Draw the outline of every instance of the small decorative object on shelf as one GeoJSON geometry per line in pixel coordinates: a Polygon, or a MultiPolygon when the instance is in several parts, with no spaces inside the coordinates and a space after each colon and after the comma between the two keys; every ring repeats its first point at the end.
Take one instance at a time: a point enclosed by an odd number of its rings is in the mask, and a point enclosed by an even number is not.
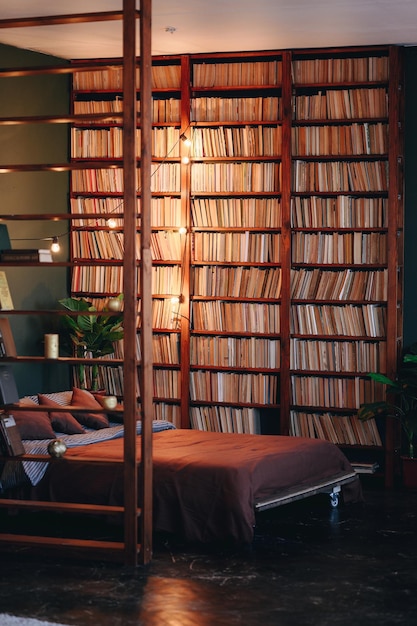
{"type": "Polygon", "coordinates": [[[54,359],[59,357],[59,334],[44,334],[44,353],[46,358],[54,359]]]}
{"type": "Polygon", "coordinates": [[[117,312],[121,311],[122,307],[122,299],[119,297],[113,297],[109,299],[107,303],[107,309],[110,311],[117,312]]]}
{"type": "Polygon", "coordinates": [[[115,409],[117,405],[117,397],[112,395],[106,395],[102,396],[97,396],[97,398],[100,403],[105,409],[110,410],[115,409]]]}
{"type": "Polygon", "coordinates": [[[49,453],[51,457],[58,458],[62,457],[65,453],[67,449],[67,447],[65,443],[62,439],[56,439],[51,441],[48,445],[48,453],[49,453]]]}

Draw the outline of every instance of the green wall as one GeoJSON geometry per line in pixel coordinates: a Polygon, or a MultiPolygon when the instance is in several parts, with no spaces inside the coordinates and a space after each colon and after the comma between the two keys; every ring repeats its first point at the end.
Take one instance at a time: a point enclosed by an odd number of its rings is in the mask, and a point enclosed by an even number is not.
{"type": "MultiPolygon", "coordinates": [[[[69,177],[67,172],[25,172],[0,175],[0,214],[68,213],[69,177]]],[[[0,117],[8,117],[67,114],[69,110],[69,75],[37,76],[0,78],[0,117]]],[[[43,163],[47,164],[67,162],[69,145],[68,127],[64,124],[31,124],[0,126],[0,165],[31,163],[36,164],[43,163]]],[[[67,296],[68,291],[68,269],[64,267],[5,268],[15,309],[32,310],[57,309],[57,299],[67,296]]],[[[68,260],[68,221],[33,221],[6,221],[13,248],[48,248],[51,241],[42,241],[44,237],[60,236],[62,251],[54,257],[58,261],[68,260]]],[[[19,395],[68,388],[69,382],[68,367],[64,365],[34,364],[13,364],[19,395]]],[[[9,315],[18,355],[43,355],[43,333],[57,331],[57,320],[55,316],[35,315],[9,315]]],[[[64,65],[66,61],[41,54],[0,44],[0,68],[28,67],[50,65],[64,65]]]]}

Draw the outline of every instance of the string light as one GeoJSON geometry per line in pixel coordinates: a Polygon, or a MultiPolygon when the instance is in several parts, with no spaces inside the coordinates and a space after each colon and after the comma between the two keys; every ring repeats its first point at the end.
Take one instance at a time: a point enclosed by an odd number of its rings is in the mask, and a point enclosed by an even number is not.
{"type": "Polygon", "coordinates": [[[58,236],[54,236],[52,239],[51,250],[52,253],[57,253],[61,250],[59,241],[58,236]]]}
{"type": "MultiPolygon", "coordinates": [[[[69,235],[71,231],[67,231],[58,235],[51,237],[36,239],[14,239],[17,241],[48,241],[46,240],[52,241],[50,248],[52,253],[56,253],[60,252],[61,248],[59,241],[60,238],[69,235]]],[[[151,177],[155,174],[173,151],[181,140],[187,148],[192,145],[192,140],[185,134],[189,127],[187,127],[186,131],[180,134],[178,139],[152,173],[151,177]]],[[[111,229],[117,228],[118,223],[116,217],[111,217],[106,220],[107,226],[111,229]]],[[[187,164],[190,162],[190,158],[186,154],[181,158],[182,164],[187,164]]],[[[114,213],[123,206],[124,202],[123,199],[110,213],[114,213]]],[[[185,227],[181,227],[178,232],[182,235],[187,234],[187,230],[185,227]]],[[[140,188],[138,188],[136,192],[140,193],[140,188]]],[[[177,303],[181,302],[179,299],[177,303]]],[[[1,169],[0,173],[2,173],[1,169]]]]}

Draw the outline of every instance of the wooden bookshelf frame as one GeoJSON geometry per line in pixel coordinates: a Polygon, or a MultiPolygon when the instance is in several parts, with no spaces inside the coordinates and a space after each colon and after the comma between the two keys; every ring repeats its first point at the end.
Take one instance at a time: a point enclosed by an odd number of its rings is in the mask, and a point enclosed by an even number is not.
{"type": "MultiPolygon", "coordinates": [[[[136,336],[137,320],[136,297],[125,297],[124,318],[126,349],[123,363],[125,384],[124,401],[125,408],[124,465],[124,481],[125,503],[122,509],[124,520],[124,541],[120,543],[22,535],[0,534],[0,544],[5,546],[24,545],[40,548],[51,548],[74,555],[87,553],[95,557],[116,558],[131,566],[149,563],[152,557],[152,355],[151,347],[152,331],[149,315],[151,263],[149,245],[150,228],[149,211],[149,199],[144,191],[143,204],[142,259],[140,271],[143,286],[142,293],[143,300],[141,334],[143,361],[140,369],[143,393],[141,399],[141,418],[143,423],[141,473],[138,479],[138,464],[136,450],[136,418],[137,414],[136,385],[138,366],[136,353],[128,347],[136,345],[128,336],[136,336]],[[138,506],[138,483],[140,479],[142,502],[138,506]]],[[[134,294],[137,281],[137,265],[135,259],[136,181],[136,126],[137,122],[135,73],[136,67],[136,20],[140,17],[140,38],[142,122],[143,129],[141,147],[142,156],[141,185],[143,190],[150,189],[150,169],[151,157],[149,112],[151,97],[150,80],[151,28],[151,0],[140,0],[140,11],[136,10],[136,0],[123,0],[123,10],[119,12],[105,12],[89,14],[79,14],[0,21],[0,28],[63,24],[123,19],[123,57],[124,77],[123,92],[126,107],[123,116],[124,140],[123,153],[126,255],[123,262],[124,272],[124,292],[134,294]],[[144,131],[148,123],[149,132],[144,131]]],[[[74,66],[59,67],[21,68],[6,70],[0,73],[0,77],[14,77],[42,74],[72,73],[78,69],[74,66]]],[[[17,124],[74,122],[73,116],[39,116],[35,118],[15,118],[12,122],[17,124]]],[[[77,165],[65,163],[34,166],[24,165],[7,168],[11,171],[53,171],[62,168],[70,171],[77,165]]],[[[36,502],[0,500],[1,508],[36,508],[36,502]]],[[[39,503],[39,509],[78,511],[79,506],[39,503]]],[[[95,508],[87,505],[83,511],[93,513],[95,508]]],[[[105,62],[94,63],[91,67],[104,66],[105,62]]],[[[39,219],[50,219],[52,216],[39,216],[39,219]]],[[[109,513],[106,506],[101,512],[105,514],[109,513]]],[[[51,461],[48,456],[44,461],[51,461]]]]}

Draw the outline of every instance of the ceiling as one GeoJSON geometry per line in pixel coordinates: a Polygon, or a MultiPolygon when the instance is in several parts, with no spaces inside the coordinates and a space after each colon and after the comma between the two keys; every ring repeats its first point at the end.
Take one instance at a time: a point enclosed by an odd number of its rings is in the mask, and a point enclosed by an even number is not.
{"type": "MultiPolygon", "coordinates": [[[[166,54],[319,47],[384,44],[417,45],[417,0],[153,0],[152,19],[152,53],[156,55],[166,54]]],[[[0,29],[0,42],[68,59],[113,57],[122,55],[120,22],[104,22],[74,25],[0,29]]],[[[104,11],[121,9],[123,0],[73,0],[69,3],[55,0],[0,0],[0,19],[104,11]]]]}

